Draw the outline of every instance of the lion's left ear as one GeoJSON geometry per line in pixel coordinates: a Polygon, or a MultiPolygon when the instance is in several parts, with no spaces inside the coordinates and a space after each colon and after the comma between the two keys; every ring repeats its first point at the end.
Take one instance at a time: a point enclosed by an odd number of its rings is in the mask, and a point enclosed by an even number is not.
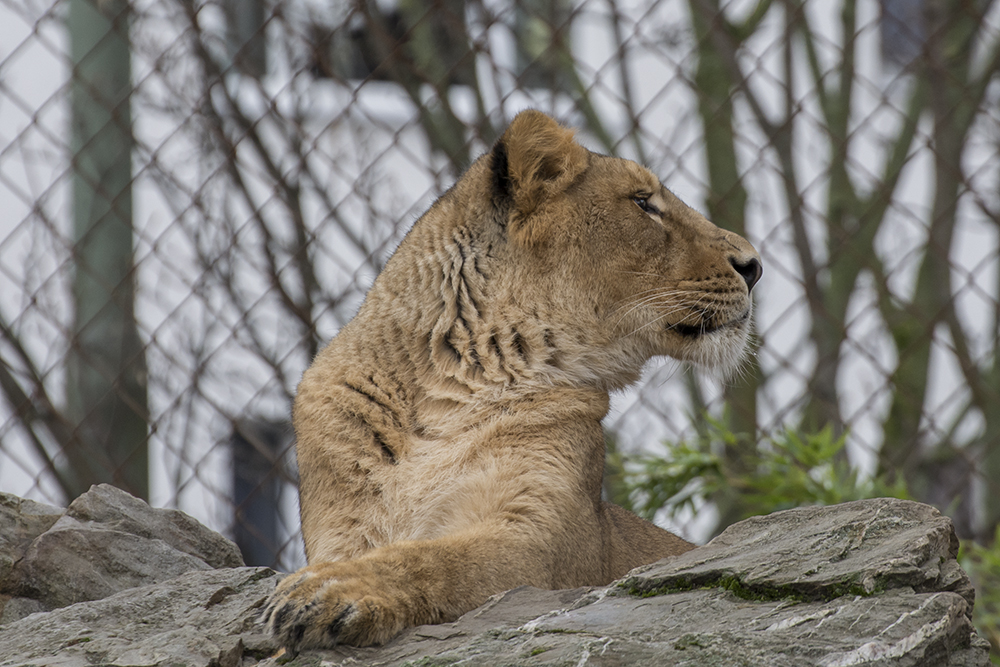
{"type": "Polygon", "coordinates": [[[529,110],[518,114],[494,147],[491,158],[494,198],[507,199],[513,204],[509,222],[509,234],[521,236],[530,244],[544,237],[544,229],[530,223],[531,216],[545,201],[563,192],[587,168],[589,152],[575,141],[573,131],[564,127],[542,112],[529,110]]]}

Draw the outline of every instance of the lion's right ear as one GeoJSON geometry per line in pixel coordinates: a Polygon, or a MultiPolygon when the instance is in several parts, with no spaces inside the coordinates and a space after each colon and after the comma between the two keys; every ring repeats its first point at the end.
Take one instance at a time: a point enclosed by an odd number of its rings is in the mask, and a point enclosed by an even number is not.
{"type": "Polygon", "coordinates": [[[491,158],[494,197],[509,200],[512,205],[508,233],[517,236],[523,236],[525,241],[530,243],[540,240],[544,235],[544,229],[530,223],[530,218],[543,202],[565,190],[587,167],[589,152],[575,141],[573,131],[558,124],[554,119],[539,111],[529,110],[518,114],[494,147],[491,158]]]}

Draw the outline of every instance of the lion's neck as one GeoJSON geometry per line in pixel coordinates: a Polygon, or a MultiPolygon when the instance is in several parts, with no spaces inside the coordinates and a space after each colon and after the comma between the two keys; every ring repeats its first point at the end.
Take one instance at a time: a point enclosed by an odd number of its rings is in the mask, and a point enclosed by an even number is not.
{"type": "MultiPolygon", "coordinates": [[[[606,403],[609,392],[634,382],[645,359],[616,342],[594,339],[596,326],[581,320],[582,312],[550,296],[533,276],[510,276],[509,258],[502,257],[499,242],[480,229],[474,232],[472,223],[434,224],[432,220],[421,220],[411,232],[374,285],[356,319],[367,323],[356,328],[368,339],[357,343],[368,358],[356,361],[392,368],[407,386],[419,387],[415,403],[421,425],[464,423],[478,418],[483,405],[495,411],[497,404],[531,400],[556,391],[582,392],[606,403]],[[372,330],[385,333],[383,340],[372,340],[372,330]]],[[[443,199],[427,216],[455,219],[450,203],[443,199]]]]}
{"type": "MultiPolygon", "coordinates": [[[[412,415],[412,430],[417,437],[434,439],[451,437],[477,425],[499,411],[520,412],[522,408],[536,406],[553,398],[565,402],[567,397],[587,406],[576,413],[599,421],[607,411],[609,391],[630,382],[616,359],[588,354],[587,347],[576,339],[576,334],[546,322],[544,311],[532,317],[512,303],[503,308],[484,299],[458,297],[459,305],[437,302],[418,304],[416,296],[374,290],[358,318],[368,324],[354,328],[366,337],[355,339],[344,360],[357,368],[375,366],[395,376],[400,386],[410,387],[407,412],[412,415]],[[371,336],[376,321],[382,338],[371,336]],[[615,384],[607,382],[609,374],[618,378],[615,384]]],[[[349,328],[342,333],[354,338],[349,328]]]]}

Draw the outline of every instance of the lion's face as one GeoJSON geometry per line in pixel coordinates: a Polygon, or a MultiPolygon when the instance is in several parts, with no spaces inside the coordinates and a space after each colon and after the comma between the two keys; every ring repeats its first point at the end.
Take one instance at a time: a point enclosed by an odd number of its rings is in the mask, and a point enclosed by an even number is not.
{"type": "MultiPolygon", "coordinates": [[[[740,236],[717,227],[670,193],[650,171],[631,161],[589,153],[573,141],[569,132],[538,112],[519,115],[503,138],[512,204],[509,227],[512,264],[518,267],[513,283],[537,285],[528,298],[551,319],[575,321],[580,349],[590,346],[607,354],[609,367],[664,354],[728,373],[742,360],[750,325],[751,305],[750,291],[761,275],[760,259],[751,245],[740,236]]],[[[590,364],[603,362],[600,354],[580,354],[590,364]]]]}
{"type": "Polygon", "coordinates": [[[541,112],[520,113],[489,154],[485,155],[419,220],[378,279],[360,316],[392,325],[413,337],[405,359],[438,395],[461,401],[479,390],[500,390],[512,386],[591,385],[610,390],[634,382],[646,360],[664,354],[724,372],[734,371],[743,356],[750,325],[750,291],[762,272],[758,255],[744,238],[720,229],[672,195],[650,171],[631,161],[594,154],[576,143],[572,133],[541,112]]]}
{"type": "Polygon", "coordinates": [[[741,359],[748,332],[752,305],[750,291],[762,272],[757,254],[744,238],[719,228],[671,194],[652,173],[631,161],[592,155],[590,166],[578,183],[566,193],[583,224],[582,233],[572,252],[578,272],[591,271],[595,288],[590,295],[610,329],[608,335],[632,338],[651,355],[666,355],[716,368],[730,368],[741,359]]]}

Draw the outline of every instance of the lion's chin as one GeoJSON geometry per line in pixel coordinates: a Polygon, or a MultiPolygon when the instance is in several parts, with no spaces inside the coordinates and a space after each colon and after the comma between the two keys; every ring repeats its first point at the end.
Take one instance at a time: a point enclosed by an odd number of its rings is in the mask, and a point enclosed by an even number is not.
{"type": "Polygon", "coordinates": [[[691,327],[692,331],[686,331],[676,326],[675,331],[682,337],[683,342],[678,351],[669,355],[679,360],[688,362],[724,383],[728,383],[739,375],[749,355],[750,313],[748,309],[745,313],[722,324],[709,327],[691,327]]]}
{"type": "Polygon", "coordinates": [[[736,316],[726,319],[717,316],[703,321],[696,325],[686,324],[682,322],[671,325],[667,328],[687,339],[697,339],[714,334],[721,331],[736,329],[737,330],[747,330],[751,315],[751,308],[748,307],[736,316]]]}

